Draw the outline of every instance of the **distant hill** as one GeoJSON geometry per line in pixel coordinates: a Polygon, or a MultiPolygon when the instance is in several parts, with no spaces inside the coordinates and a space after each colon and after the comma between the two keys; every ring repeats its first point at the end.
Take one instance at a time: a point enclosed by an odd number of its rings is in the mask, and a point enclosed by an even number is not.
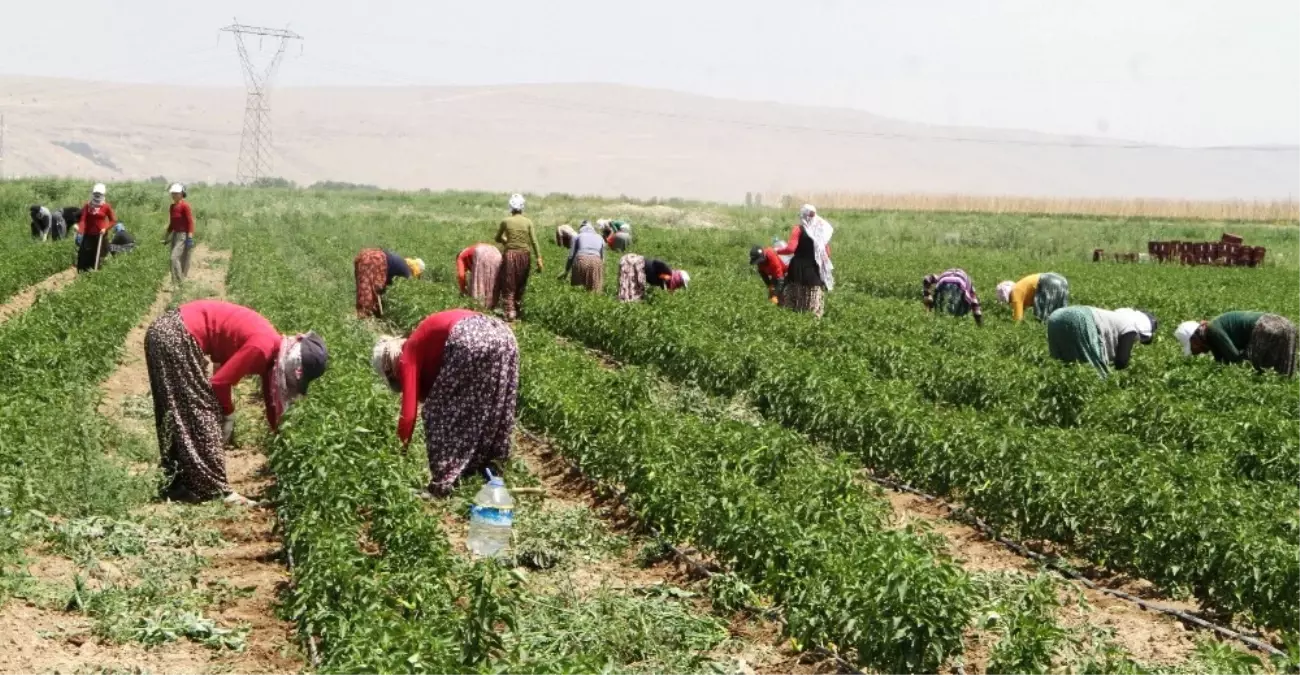
{"type": "MultiPolygon", "coordinates": [[[[607,85],[523,85],[490,87],[285,88],[274,92],[275,174],[304,185],[329,180],[405,189],[481,189],[741,201],[746,193],[825,192],[1008,194],[1044,197],[1294,199],[1300,186],[1300,147],[1186,149],[1005,130],[941,127],[903,122],[856,111],[725,100],[672,92],[607,85]]],[[[7,119],[7,175],[60,174],[108,181],[151,177],[226,182],[234,179],[244,107],[243,89],[121,84],[0,76],[0,107],[7,119]]]]}

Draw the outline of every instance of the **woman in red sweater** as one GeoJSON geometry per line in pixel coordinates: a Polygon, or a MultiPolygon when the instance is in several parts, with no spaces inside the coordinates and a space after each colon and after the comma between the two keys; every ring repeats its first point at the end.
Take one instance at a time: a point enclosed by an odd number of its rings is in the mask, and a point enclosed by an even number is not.
{"type": "Polygon", "coordinates": [[[457,281],[461,294],[471,296],[487,309],[494,309],[496,297],[496,287],[502,264],[502,256],[500,250],[491,244],[479,243],[463,249],[457,257],[457,281]]]}
{"type": "Polygon", "coordinates": [[[275,433],[285,410],[298,397],[307,394],[309,383],[324,373],[329,358],[323,340],[313,332],[291,336],[281,335],[268,320],[250,308],[222,301],[202,300],[184,304],[158,317],[145,332],[145,353],[154,405],[156,428],[163,468],[169,482],[164,495],[178,500],[201,501],[222,497],[237,504],[249,502],[229,489],[222,447],[231,440],[234,418],[232,388],[247,375],[260,376],[267,423],[275,433]],[[209,379],[205,356],[218,366],[209,379]]]}
{"type": "Polygon", "coordinates": [[[503,321],[473,311],[456,309],[428,315],[407,338],[381,337],[373,350],[372,365],[394,390],[401,392],[401,409],[397,431],[404,448],[409,444],[419,403],[423,403],[425,438],[431,478],[427,491],[435,497],[445,497],[458,479],[508,457],[514,425],[518,388],[519,354],[514,334],[503,321]]]}
{"type": "Polygon", "coordinates": [[[104,184],[96,184],[92,189],[91,199],[83,205],[78,225],[78,231],[81,236],[76,267],[79,272],[97,269],[107,253],[108,242],[104,235],[117,223],[117,217],[112,207],[106,200],[106,188],[104,184]]]}
{"type": "Polygon", "coordinates": [[[784,280],[786,273],[786,263],[775,251],[772,247],[761,247],[756,245],[751,248],[749,259],[751,265],[755,265],[760,277],[768,288],[769,300],[772,304],[780,304],[780,298],[783,292],[784,280]]]}
{"type": "Polygon", "coordinates": [[[188,275],[191,253],[194,243],[194,218],[191,207],[185,200],[187,194],[182,184],[174,182],[169,189],[172,203],[169,209],[169,223],[167,233],[167,243],[170,248],[171,272],[173,283],[179,286],[188,275]]]}

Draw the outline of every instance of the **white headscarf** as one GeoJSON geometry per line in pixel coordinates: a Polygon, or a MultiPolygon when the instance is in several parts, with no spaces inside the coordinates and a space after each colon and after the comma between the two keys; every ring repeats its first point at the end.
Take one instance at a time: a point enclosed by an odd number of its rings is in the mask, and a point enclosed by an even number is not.
{"type": "Polygon", "coordinates": [[[91,203],[96,206],[102,205],[104,203],[106,194],[106,188],[104,184],[95,184],[92,189],[91,199],[91,203]]]}
{"type": "Polygon", "coordinates": [[[802,231],[813,240],[815,247],[815,258],[818,265],[821,277],[828,291],[832,291],[834,286],[833,271],[833,266],[826,248],[832,237],[834,229],[830,223],[816,214],[816,208],[810,204],[805,204],[801,209],[801,221],[802,231]]]}
{"type": "Polygon", "coordinates": [[[516,193],[511,196],[509,200],[509,206],[512,211],[523,211],[526,203],[525,198],[520,194],[516,193]]]}
{"type": "Polygon", "coordinates": [[[1009,280],[998,283],[996,289],[996,293],[998,301],[1005,304],[1009,302],[1011,293],[1015,285],[1015,283],[1009,280]]]}
{"type": "Polygon", "coordinates": [[[1192,337],[1200,327],[1200,322],[1196,321],[1185,321],[1177,326],[1174,333],[1175,337],[1182,347],[1184,356],[1192,356],[1190,341],[1192,337]]]}
{"type": "Polygon", "coordinates": [[[372,351],[371,365],[374,370],[391,385],[391,381],[397,378],[397,365],[406,339],[397,337],[384,335],[379,338],[372,351]]]}
{"type": "Polygon", "coordinates": [[[1144,341],[1150,340],[1154,331],[1154,327],[1149,316],[1145,313],[1135,309],[1129,308],[1119,308],[1113,311],[1124,318],[1128,323],[1138,334],[1140,338],[1144,341]]]}

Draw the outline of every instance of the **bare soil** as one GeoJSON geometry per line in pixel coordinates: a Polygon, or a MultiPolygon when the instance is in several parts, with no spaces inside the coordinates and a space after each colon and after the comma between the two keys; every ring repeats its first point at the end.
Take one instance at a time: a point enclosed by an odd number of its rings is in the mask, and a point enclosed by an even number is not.
{"type": "MultiPolygon", "coordinates": [[[[635,561],[638,546],[647,540],[647,533],[633,516],[613,497],[606,494],[548,446],[520,433],[515,446],[515,455],[539,481],[546,492],[541,509],[560,509],[578,506],[588,509],[602,520],[611,532],[626,536],[634,543],[621,556],[579,563],[570,574],[570,581],[578,592],[589,592],[601,587],[629,590],[654,586],[698,587],[702,577],[693,567],[673,558],[644,568],[635,561]]],[[[736,614],[729,617],[729,632],[738,645],[714,656],[720,661],[730,661],[735,672],[774,673],[814,673],[837,672],[834,664],[794,652],[783,635],[781,625],[769,619],[736,614]]],[[[712,612],[708,599],[701,595],[692,600],[700,612],[712,612]]]]}
{"type": "MultiPolygon", "coordinates": [[[[1144,663],[1169,665],[1185,662],[1195,647],[1191,632],[1173,617],[1143,610],[1134,604],[1085,587],[1073,582],[1067,582],[1070,594],[1082,594],[1087,604],[1081,608],[1072,597],[1064,598],[1057,618],[1063,627],[1093,626],[1114,629],[1114,641],[1129,651],[1133,657],[1144,663]]],[[[882,489],[892,508],[897,525],[918,524],[944,536],[946,552],[966,570],[972,572],[991,572],[1014,571],[1035,575],[1039,568],[1034,561],[1016,554],[989,538],[977,529],[949,519],[943,507],[912,494],[882,489]]],[[[984,637],[973,633],[968,636],[965,659],[967,672],[983,672],[991,645],[984,637]]],[[[1164,601],[1170,605],[1185,609],[1186,604],[1164,601]]]]}
{"type": "Polygon", "coordinates": [[[26,288],[13,296],[0,307],[0,324],[29,308],[41,293],[56,292],[76,278],[76,270],[73,266],[52,275],[41,281],[26,288]]]}
{"type": "MultiPolygon", "coordinates": [[[[240,508],[215,523],[223,538],[222,545],[198,551],[209,561],[194,583],[223,582],[243,591],[218,606],[206,607],[204,613],[224,627],[250,626],[243,652],[218,651],[183,640],[147,649],[141,645],[106,643],[91,635],[92,618],[12,601],[0,609],[0,672],[80,672],[108,668],[127,671],[281,673],[302,671],[304,664],[294,636],[294,625],[276,616],[275,599],[290,579],[281,559],[282,545],[274,529],[275,515],[268,507],[240,508]]],[[[100,413],[118,422],[127,431],[153,436],[152,427],[123,413],[126,401],[149,394],[149,380],[143,354],[143,336],[150,322],[166,309],[173,293],[164,287],[142,322],[128,334],[120,367],[103,383],[100,413]]],[[[252,499],[263,499],[272,481],[261,448],[246,445],[227,451],[227,475],[234,490],[252,499]]],[[[224,251],[214,251],[201,244],[195,250],[188,284],[204,284],[219,297],[224,297],[224,251]]],[[[42,581],[70,583],[77,567],[62,557],[35,555],[27,572],[42,581]]],[[[142,506],[140,512],[194,508],[186,504],[163,502],[142,506]]]]}

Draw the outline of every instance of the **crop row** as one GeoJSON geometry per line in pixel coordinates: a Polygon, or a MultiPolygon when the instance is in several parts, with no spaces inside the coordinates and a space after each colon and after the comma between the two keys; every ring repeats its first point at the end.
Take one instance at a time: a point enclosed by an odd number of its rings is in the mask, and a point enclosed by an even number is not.
{"type": "Polygon", "coordinates": [[[330,370],[319,384],[287,414],[282,430],[270,443],[269,463],[276,476],[275,501],[286,549],[294,563],[292,587],[286,609],[304,640],[319,638],[319,668],[326,672],[449,672],[477,666],[490,655],[479,647],[492,642],[496,616],[484,617],[462,608],[492,605],[473,601],[477,593],[490,593],[491,566],[471,564],[453,554],[439,523],[425,512],[411,488],[421,483],[409,464],[403,463],[389,430],[394,415],[391,396],[367,368],[370,336],[361,324],[348,320],[345,283],[323,276],[292,240],[269,246],[270,229],[250,226],[237,231],[229,281],[234,299],[257,309],[284,331],[314,329],[326,337],[331,356],[330,370]]]}
{"type": "Polygon", "coordinates": [[[139,321],[153,301],[163,277],[152,248],[115,259],[99,271],[90,274],[59,294],[45,298],[0,326],[0,353],[5,354],[0,378],[0,504],[15,510],[33,508],[56,513],[117,513],[149,487],[131,477],[124,462],[115,462],[106,451],[114,431],[94,414],[98,383],[114,370],[126,335],[139,321]]]}
{"type": "Polygon", "coordinates": [[[856,454],[866,466],[960,500],[1000,527],[1012,528],[1021,536],[1062,542],[1099,563],[1142,576],[1168,588],[1187,587],[1206,605],[1233,612],[1249,612],[1256,621],[1275,626],[1291,626],[1293,611],[1283,601],[1300,593],[1300,570],[1296,569],[1298,523],[1295,486],[1237,480],[1222,476],[1218,458],[1150,450],[1130,436],[1079,429],[1010,427],[970,411],[937,409],[906,382],[876,379],[862,361],[769,342],[766,334],[727,324],[727,315],[689,319],[672,307],[698,299],[662,296],[647,305],[621,305],[605,297],[540,287],[529,297],[528,319],[627,362],[656,366],[672,378],[691,381],[722,395],[747,394],[763,414],[839,449],[856,454]]]}
{"type": "MultiPolygon", "coordinates": [[[[74,253],[71,243],[65,242],[32,242],[28,236],[20,239],[11,235],[5,238],[4,246],[5,256],[4,264],[0,266],[0,304],[15,293],[55,273],[72,265],[74,253]]],[[[0,222],[0,227],[7,228],[11,227],[12,223],[0,222]]]]}
{"type": "MultiPolygon", "coordinates": [[[[521,414],[524,421],[554,438],[563,453],[593,479],[622,486],[635,513],[669,537],[701,546],[785,607],[790,633],[803,642],[853,648],[862,664],[892,672],[932,671],[959,649],[973,601],[969,581],[959,569],[936,554],[933,543],[886,526],[888,507],[859,486],[853,463],[843,458],[825,458],[799,435],[770,424],[754,426],[734,421],[708,422],[660,408],[650,401],[650,379],[636,369],[606,370],[577,347],[559,345],[551,333],[525,326],[517,328],[521,354],[521,414]]],[[[389,317],[409,329],[429,314],[461,303],[445,284],[402,284],[389,293],[389,317]]]]}

